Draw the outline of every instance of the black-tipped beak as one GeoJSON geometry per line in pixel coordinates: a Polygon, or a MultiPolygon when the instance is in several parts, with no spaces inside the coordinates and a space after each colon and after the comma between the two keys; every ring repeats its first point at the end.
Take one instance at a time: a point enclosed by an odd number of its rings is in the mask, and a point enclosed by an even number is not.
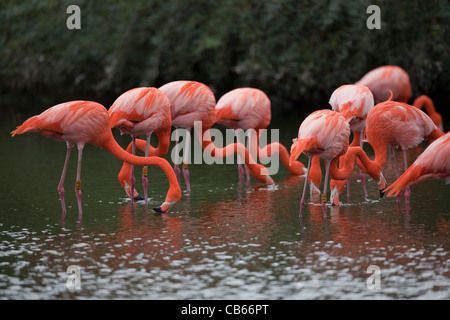
{"type": "Polygon", "coordinates": [[[160,208],[162,207],[156,207],[152,209],[154,210],[154,211],[159,214],[165,213],[167,211],[164,211],[160,208]]]}
{"type": "Polygon", "coordinates": [[[138,195],[135,197],[134,198],[135,201],[144,200],[144,197],[142,195],[138,195]]]}
{"type": "Polygon", "coordinates": [[[385,194],[385,189],[381,189],[379,190],[380,196],[380,198],[383,198],[385,194]]]}

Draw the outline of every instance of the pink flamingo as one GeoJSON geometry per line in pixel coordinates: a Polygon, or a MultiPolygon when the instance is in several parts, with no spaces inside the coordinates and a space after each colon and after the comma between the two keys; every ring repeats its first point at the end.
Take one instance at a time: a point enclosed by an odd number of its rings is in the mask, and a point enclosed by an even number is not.
{"type": "Polygon", "coordinates": [[[386,65],[375,68],[366,74],[358,81],[354,84],[359,85],[363,85],[369,88],[373,94],[374,99],[376,103],[388,100],[389,96],[389,90],[391,90],[393,95],[391,100],[407,103],[410,98],[412,93],[410,79],[408,74],[402,67],[391,65],[386,65]]]}
{"type": "MultiPolygon", "coordinates": [[[[256,132],[256,158],[263,156],[270,157],[272,153],[277,151],[283,164],[288,170],[292,174],[298,175],[305,174],[305,167],[301,162],[296,161],[289,167],[289,154],[286,148],[281,144],[277,142],[266,145],[264,148],[260,149],[258,145],[262,130],[266,129],[271,120],[271,101],[263,91],[255,88],[237,88],[223,95],[218,101],[215,108],[216,114],[216,122],[229,128],[235,129],[241,129],[245,131],[253,128],[256,132]]],[[[248,130],[247,145],[247,149],[252,151],[251,134],[248,130]]],[[[244,171],[239,160],[238,165],[239,176],[242,178],[244,171]]],[[[249,169],[245,166],[247,179],[250,179],[249,169]]]]}
{"type": "Polygon", "coordinates": [[[170,165],[165,159],[158,157],[138,157],[130,154],[121,148],[114,139],[110,127],[110,121],[108,113],[105,107],[98,103],[89,101],[71,101],[54,106],[48,109],[39,115],[32,117],[27,120],[15,130],[11,132],[12,136],[28,132],[35,132],[47,137],[60,141],[65,141],[67,144],[67,150],[66,157],[60,181],[57,189],[59,193],[63,212],[65,215],[66,211],[64,196],[64,182],[68,163],[71,151],[74,145],[77,144],[78,150],[78,161],[75,188],[80,218],[82,214],[81,197],[81,172],[82,152],[85,144],[89,143],[95,146],[108,150],[116,157],[123,161],[139,166],[155,165],[160,167],[165,173],[169,181],[170,186],[164,203],[159,207],[153,209],[158,212],[166,212],[175,203],[181,198],[181,191],[176,179],[176,177],[170,165]]]}
{"type": "Polygon", "coordinates": [[[387,196],[398,196],[403,189],[427,179],[443,179],[447,184],[450,183],[450,133],[446,133],[431,143],[417,158],[411,166],[393,183],[385,189],[387,196]]]}
{"type": "MultiPolygon", "coordinates": [[[[361,85],[342,85],[333,92],[330,98],[329,103],[334,111],[340,112],[346,119],[349,123],[351,132],[353,132],[353,140],[350,146],[359,146],[363,149],[363,138],[367,115],[374,106],[374,100],[372,92],[370,91],[368,87],[361,85]]],[[[349,179],[346,181],[331,179],[330,184],[332,204],[339,205],[339,194],[342,193],[345,183],[347,183],[347,197],[349,197],[349,179]]],[[[365,197],[367,197],[367,193],[365,183],[365,176],[362,170],[360,172],[360,177],[365,197]]]]}
{"type": "MultiPolygon", "coordinates": [[[[209,130],[216,121],[215,110],[216,101],[213,93],[207,85],[194,81],[185,81],[181,80],[168,83],[159,88],[170,99],[171,105],[172,125],[178,128],[184,128],[190,131],[194,126],[194,122],[201,121],[202,125],[202,137],[199,137],[202,142],[203,149],[208,148],[213,154],[225,157],[237,152],[244,159],[245,163],[249,168],[252,175],[260,181],[270,184],[274,183],[265,167],[254,162],[247,149],[240,143],[231,145],[224,148],[216,148],[212,142],[209,135],[209,130]]],[[[190,186],[188,164],[190,144],[190,136],[187,134],[183,164],[183,175],[186,183],[187,193],[191,190],[190,186]]],[[[177,160],[174,166],[175,172],[179,180],[180,174],[177,160]]],[[[178,147],[178,135],[176,136],[177,141],[176,148],[178,147]]],[[[178,149],[174,152],[178,157],[178,149]]]]}
{"type": "Polygon", "coordinates": [[[421,95],[414,100],[413,105],[413,106],[418,108],[422,110],[423,107],[428,115],[439,128],[442,131],[444,131],[443,124],[443,122],[441,114],[437,112],[433,102],[431,98],[429,96],[425,95],[421,95]]]}
{"type": "Polygon", "coordinates": [[[335,111],[326,109],[316,111],[309,115],[301,124],[298,133],[298,138],[293,140],[291,151],[290,161],[297,159],[302,152],[309,158],[308,165],[304,187],[300,205],[300,216],[305,204],[304,200],[305,196],[306,186],[308,182],[309,169],[311,164],[311,159],[315,156],[325,160],[326,168],[324,188],[321,199],[323,211],[326,212],[326,200],[328,177],[330,173],[331,179],[340,180],[346,180],[353,169],[356,156],[362,162],[364,170],[379,182],[380,189],[385,189],[385,182],[379,166],[368,158],[364,152],[360,147],[349,147],[350,125],[343,115],[335,111]],[[343,164],[338,170],[337,162],[342,155],[347,155],[343,159],[343,164]]]}
{"type": "MultiPolygon", "coordinates": [[[[152,151],[154,155],[160,150],[161,153],[167,153],[168,148],[167,137],[170,137],[171,127],[170,101],[161,91],[156,88],[150,87],[142,87],[129,90],[118,97],[108,111],[110,118],[110,124],[112,128],[118,128],[122,134],[129,134],[132,138],[132,154],[136,155],[136,137],[140,135],[146,135],[145,157],[149,157],[151,135],[154,131],[160,137],[158,149],[152,151]]],[[[134,166],[131,164],[130,185],[126,182],[124,187],[131,200],[134,200],[136,179],[134,177],[134,166]]],[[[148,186],[148,171],[146,165],[142,171],[142,179],[144,194],[145,204],[148,204],[148,194],[147,190],[148,186]]]]}
{"type": "MultiPolygon", "coordinates": [[[[394,161],[397,178],[400,176],[398,166],[395,149],[399,146],[402,148],[404,159],[404,167],[406,172],[408,167],[407,160],[407,150],[418,145],[424,140],[435,140],[444,134],[433,122],[429,116],[419,109],[404,103],[389,100],[378,104],[369,112],[366,122],[366,132],[367,140],[373,148],[375,153],[375,157],[374,161],[379,164],[382,169],[386,162],[388,146],[391,145],[394,151],[394,161]]],[[[407,186],[405,189],[405,200],[408,204],[410,197],[410,190],[407,186]]],[[[398,195],[397,201],[401,200],[398,195]]]]}

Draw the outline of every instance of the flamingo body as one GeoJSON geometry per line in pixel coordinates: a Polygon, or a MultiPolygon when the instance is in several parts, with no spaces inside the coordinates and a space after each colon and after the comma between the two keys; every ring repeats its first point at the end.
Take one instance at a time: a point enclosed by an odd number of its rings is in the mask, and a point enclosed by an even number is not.
{"type": "Polygon", "coordinates": [[[298,158],[302,152],[309,157],[312,156],[317,156],[322,159],[331,160],[336,157],[345,154],[348,148],[350,131],[349,125],[345,118],[339,113],[334,111],[325,109],[316,111],[309,115],[302,123],[298,132],[298,138],[294,140],[291,150],[291,160],[298,158]]]}
{"type": "Polygon", "coordinates": [[[39,115],[31,117],[15,130],[12,132],[12,136],[28,132],[34,132],[59,141],[65,141],[73,145],[77,144],[82,146],[87,143],[97,146],[101,146],[108,137],[107,131],[109,131],[109,119],[108,114],[103,112],[106,109],[99,103],[87,101],[73,101],[62,103],[54,106],[46,110],[39,115]]]}
{"type": "Polygon", "coordinates": [[[363,85],[350,85],[342,85],[333,92],[328,103],[332,106],[332,110],[339,112],[349,121],[351,131],[362,131],[365,126],[365,120],[369,112],[374,105],[374,100],[373,95],[369,88],[363,85]]]}
{"type": "Polygon", "coordinates": [[[217,123],[224,125],[230,128],[236,129],[240,128],[244,130],[253,129],[265,129],[270,124],[271,118],[271,102],[265,93],[259,89],[251,88],[237,88],[223,95],[218,101],[215,108],[217,123]]]}
{"type": "Polygon", "coordinates": [[[202,121],[202,128],[210,128],[215,122],[215,104],[216,102],[214,94],[208,86],[200,82],[180,80],[167,83],[159,88],[169,99],[171,103],[171,109],[172,125],[178,128],[183,128],[190,129],[194,127],[194,121],[202,121]]]}
{"type": "Polygon", "coordinates": [[[408,102],[412,93],[410,79],[408,73],[403,68],[392,65],[387,65],[378,67],[370,71],[366,74],[358,81],[354,84],[367,86],[373,94],[375,102],[379,102],[388,100],[390,95],[388,90],[391,90],[393,95],[392,99],[395,101],[408,102]]]}
{"type": "Polygon", "coordinates": [[[156,88],[150,87],[133,88],[118,97],[108,111],[110,118],[111,127],[118,128],[124,134],[129,134],[132,136],[145,135],[163,129],[171,128],[170,100],[161,91],[156,88]]]}

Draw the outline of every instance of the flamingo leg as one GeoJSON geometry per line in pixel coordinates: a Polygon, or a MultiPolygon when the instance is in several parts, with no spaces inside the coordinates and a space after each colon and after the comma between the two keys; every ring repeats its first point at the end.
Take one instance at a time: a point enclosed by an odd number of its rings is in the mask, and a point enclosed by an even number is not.
{"type": "Polygon", "coordinates": [[[77,172],[75,186],[75,192],[77,200],[79,212],[79,218],[81,219],[82,214],[82,210],[81,195],[82,195],[81,188],[81,170],[82,156],[84,145],[78,145],[78,157],[77,172]]]}
{"type": "Polygon", "coordinates": [[[310,170],[311,160],[312,157],[309,157],[307,170],[305,179],[303,191],[302,196],[300,203],[300,211],[299,215],[302,216],[303,206],[304,208],[305,202],[305,195],[307,187],[309,175],[310,170]]]}
{"type": "MultiPolygon", "coordinates": [[[[365,176],[364,172],[360,169],[360,178],[363,189],[365,199],[367,199],[368,194],[367,192],[365,180],[365,176]]],[[[360,143],[360,147],[363,148],[363,131],[361,131],[359,145],[360,143]]],[[[348,187],[348,184],[347,185],[348,187]]]]}
{"type": "Polygon", "coordinates": [[[190,128],[189,128],[186,135],[186,140],[184,157],[183,164],[183,170],[182,170],[185,181],[187,191],[189,194],[191,190],[190,183],[188,166],[189,161],[190,141],[190,128]]]}
{"type": "MultiPolygon", "coordinates": [[[[397,179],[400,177],[400,173],[399,169],[397,156],[395,148],[392,148],[394,160],[396,176],[396,180],[397,179]]],[[[397,203],[401,201],[401,194],[397,195],[396,200],[397,203]]]]}
{"type": "MultiPolygon", "coordinates": [[[[148,203],[148,166],[144,166],[142,170],[142,180],[144,196],[145,204],[146,206],[148,203]]],[[[151,134],[149,134],[148,136],[147,134],[146,144],[145,157],[148,157],[149,155],[149,151],[151,136],[151,134]]]]}
{"type": "MultiPolygon", "coordinates": [[[[252,155],[254,159],[257,159],[257,157],[252,154],[250,150],[251,145],[250,143],[251,135],[251,131],[248,132],[247,141],[247,149],[252,155]]],[[[245,165],[245,170],[247,181],[250,181],[250,171],[247,165],[245,165]]]]}
{"type": "Polygon", "coordinates": [[[175,148],[175,157],[174,170],[179,186],[180,184],[180,169],[178,164],[179,162],[179,131],[177,127],[175,130],[176,135],[175,148]]]}
{"type": "Polygon", "coordinates": [[[329,160],[325,160],[326,168],[325,178],[324,183],[325,181],[323,192],[321,196],[321,202],[322,208],[324,212],[324,215],[326,215],[326,206],[327,190],[328,178],[329,174],[330,162],[329,160]]]}
{"type": "Polygon", "coordinates": [[[62,211],[65,215],[66,211],[66,208],[64,194],[65,196],[64,183],[66,174],[69,160],[73,146],[74,145],[68,142],[67,143],[67,150],[64,165],[61,176],[60,181],[57,188],[60,198],[61,203],[62,211]]]}
{"type": "MultiPolygon", "coordinates": [[[[134,199],[134,191],[136,183],[136,181],[134,175],[134,169],[135,169],[134,165],[131,164],[130,183],[130,198],[132,202],[134,199]]],[[[136,151],[136,139],[133,135],[132,140],[132,155],[135,155],[136,151]]]]}
{"type": "Polygon", "coordinates": [[[350,177],[348,177],[346,181],[347,197],[347,202],[349,202],[350,196],[350,177]]]}
{"type": "MultiPolygon", "coordinates": [[[[405,203],[409,203],[410,201],[410,197],[411,191],[409,186],[405,188],[405,192],[404,195],[405,199],[405,203]]],[[[407,150],[403,149],[404,163],[405,172],[408,168],[407,159],[407,150]]]]}
{"type": "MultiPolygon", "coordinates": [[[[239,178],[245,177],[244,176],[243,162],[244,163],[241,158],[240,154],[237,154],[237,160],[238,172],[239,178]]],[[[242,141],[240,139],[238,133],[237,135],[236,133],[237,143],[242,143],[242,141]]]]}

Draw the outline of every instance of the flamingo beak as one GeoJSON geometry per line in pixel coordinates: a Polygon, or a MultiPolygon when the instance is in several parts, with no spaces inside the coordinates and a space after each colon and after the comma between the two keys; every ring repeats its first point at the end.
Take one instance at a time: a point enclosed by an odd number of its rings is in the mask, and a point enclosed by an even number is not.
{"type": "Polygon", "coordinates": [[[159,214],[166,213],[176,201],[174,202],[164,202],[161,206],[153,208],[154,211],[159,214]]]}

